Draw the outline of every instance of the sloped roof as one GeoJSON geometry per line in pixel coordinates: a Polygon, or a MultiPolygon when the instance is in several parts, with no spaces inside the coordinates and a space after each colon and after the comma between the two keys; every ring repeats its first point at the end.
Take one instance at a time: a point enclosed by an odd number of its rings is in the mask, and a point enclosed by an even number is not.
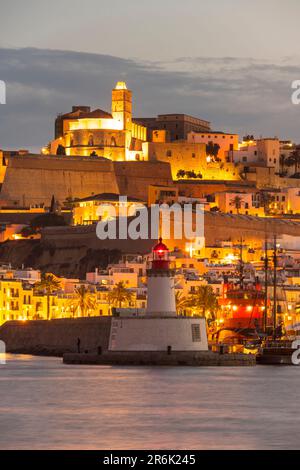
{"type": "MultiPolygon", "coordinates": [[[[94,200],[103,201],[118,201],[121,196],[120,194],[112,193],[102,193],[100,194],[92,195],[85,198],[79,199],[78,199],[74,202],[96,201],[94,200]]],[[[133,197],[127,196],[127,201],[130,202],[138,202],[142,203],[143,201],[139,199],[133,197]]]]}
{"type": "Polygon", "coordinates": [[[113,115],[99,108],[89,112],[85,112],[81,110],[78,110],[74,111],[61,115],[62,118],[77,119],[93,118],[104,119],[112,119],[113,115]]]}

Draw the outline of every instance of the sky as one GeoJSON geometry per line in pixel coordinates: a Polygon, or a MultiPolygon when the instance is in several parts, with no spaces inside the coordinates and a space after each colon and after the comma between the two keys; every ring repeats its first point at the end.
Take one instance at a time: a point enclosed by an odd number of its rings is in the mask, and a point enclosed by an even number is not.
{"type": "Polygon", "coordinates": [[[131,0],[126,1],[78,0],[43,1],[31,0],[11,0],[0,5],[0,80],[5,81],[7,88],[6,105],[0,105],[0,148],[10,149],[23,148],[37,150],[53,138],[54,119],[58,113],[70,111],[72,105],[81,104],[109,110],[111,89],[120,78],[126,81],[134,96],[134,112],[136,116],[151,116],[161,113],[182,112],[194,115],[211,121],[214,129],[260,136],[275,136],[300,142],[300,107],[291,103],[291,81],[300,80],[300,30],[299,26],[300,0],[186,0],[131,0]]]}

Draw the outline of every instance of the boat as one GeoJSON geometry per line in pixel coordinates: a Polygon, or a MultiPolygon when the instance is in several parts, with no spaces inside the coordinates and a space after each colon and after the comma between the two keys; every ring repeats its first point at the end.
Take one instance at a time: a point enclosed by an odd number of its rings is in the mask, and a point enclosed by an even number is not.
{"type": "Polygon", "coordinates": [[[256,357],[257,363],[263,365],[294,365],[292,361],[292,357],[295,350],[292,346],[293,342],[290,340],[282,340],[278,341],[274,340],[270,340],[263,343],[259,352],[256,357]]]}

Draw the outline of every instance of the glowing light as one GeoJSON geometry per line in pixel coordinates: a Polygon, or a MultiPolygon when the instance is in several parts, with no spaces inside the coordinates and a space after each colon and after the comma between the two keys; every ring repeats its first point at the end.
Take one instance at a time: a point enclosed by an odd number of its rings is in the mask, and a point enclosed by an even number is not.
{"type": "Polygon", "coordinates": [[[238,310],[238,306],[234,305],[233,304],[232,309],[233,311],[237,311],[238,310]]]}
{"type": "Polygon", "coordinates": [[[69,123],[69,129],[70,131],[81,130],[98,130],[102,129],[111,130],[122,130],[123,128],[123,124],[121,121],[114,119],[78,119],[77,121],[73,121],[69,123]]]}
{"type": "Polygon", "coordinates": [[[118,81],[115,88],[117,90],[127,90],[127,86],[125,82],[123,81],[118,81]]]}

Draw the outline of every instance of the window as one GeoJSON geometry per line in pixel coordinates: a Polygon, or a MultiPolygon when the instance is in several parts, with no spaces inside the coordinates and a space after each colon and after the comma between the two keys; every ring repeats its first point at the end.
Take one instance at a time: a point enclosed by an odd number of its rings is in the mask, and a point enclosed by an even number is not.
{"type": "Polygon", "coordinates": [[[192,153],[192,158],[195,158],[196,156],[196,154],[194,153],[192,153]]]}
{"type": "Polygon", "coordinates": [[[168,157],[172,157],[172,151],[171,150],[167,150],[166,155],[168,157]]]}
{"type": "Polygon", "coordinates": [[[201,341],[200,324],[193,324],[191,325],[192,331],[192,341],[195,342],[201,342],[201,341]]]}

